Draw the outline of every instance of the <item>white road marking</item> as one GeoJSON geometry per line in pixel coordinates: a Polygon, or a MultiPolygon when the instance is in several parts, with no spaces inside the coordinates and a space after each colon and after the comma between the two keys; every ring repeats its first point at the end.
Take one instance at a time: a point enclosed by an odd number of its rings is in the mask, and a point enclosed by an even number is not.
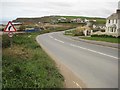
{"type": "MultiPolygon", "coordinates": [[[[73,41],[81,42],[79,40],[75,40],[75,39],[64,35],[63,38],[73,41]]],[[[95,44],[93,45],[104,47],[112,49],[117,49],[118,51],[118,48],[117,48],[106,46],[98,45],[100,44],[88,43],[91,44],[95,44]]],[[[83,43],[87,43],[89,42],[85,42],[83,43]]],[[[83,41],[82,40],[82,42],[83,42],[83,41]]]]}
{"type": "Polygon", "coordinates": [[[58,41],[59,42],[64,43],[64,42],[55,38],[54,40],[58,41]]]}
{"type": "Polygon", "coordinates": [[[75,83],[74,80],[73,83],[75,83]]]}
{"type": "MultiPolygon", "coordinates": [[[[96,53],[106,56],[116,59],[120,59],[117,57],[115,57],[104,53],[93,50],[86,48],[82,47],[72,44],[69,45],[75,47],[79,48],[90,51],[96,53]]],[[[49,35],[50,38],[52,38],[57,41],[61,43],[66,43],[62,41],[52,37],[53,36],[49,35]]]]}
{"type": "Polygon", "coordinates": [[[54,38],[50,35],[49,36],[50,38],[54,38]]]}
{"type": "Polygon", "coordinates": [[[72,44],[69,44],[74,47],[75,47],[86,50],[96,53],[106,56],[117,59],[118,59],[120,58],[116,57],[106,54],[99,52],[98,52],[94,50],[89,49],[82,47],[72,44]]]}
{"type": "Polygon", "coordinates": [[[55,38],[50,35],[49,36],[49,37],[61,43],[65,43],[64,42],[55,38]]]}
{"type": "Polygon", "coordinates": [[[76,84],[77,86],[82,89],[82,88],[77,82],[76,84]]]}
{"type": "Polygon", "coordinates": [[[77,85],[77,87],[81,88],[81,90],[82,90],[82,88],[79,84],[74,81],[72,82],[77,85]]]}

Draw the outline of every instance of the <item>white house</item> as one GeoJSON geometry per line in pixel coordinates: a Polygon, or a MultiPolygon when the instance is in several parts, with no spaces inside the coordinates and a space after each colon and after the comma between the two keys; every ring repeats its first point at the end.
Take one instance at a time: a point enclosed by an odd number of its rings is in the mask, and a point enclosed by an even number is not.
{"type": "Polygon", "coordinates": [[[114,13],[110,16],[107,18],[106,23],[106,34],[110,35],[119,36],[120,36],[120,0],[118,4],[118,10],[117,8],[116,13],[114,13]]]}

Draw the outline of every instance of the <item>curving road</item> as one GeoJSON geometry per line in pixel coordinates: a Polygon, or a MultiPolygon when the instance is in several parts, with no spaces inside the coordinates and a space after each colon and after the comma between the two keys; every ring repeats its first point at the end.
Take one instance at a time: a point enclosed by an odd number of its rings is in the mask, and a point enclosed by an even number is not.
{"type": "Polygon", "coordinates": [[[72,39],[68,36],[63,35],[63,32],[53,32],[55,33],[50,33],[38,36],[37,39],[38,43],[42,44],[45,47],[59,60],[67,66],[72,71],[85,83],[88,88],[118,88],[118,50],[114,48],[106,47],[105,47],[98,45],[88,43],[80,41],[77,41],[72,39]]]}

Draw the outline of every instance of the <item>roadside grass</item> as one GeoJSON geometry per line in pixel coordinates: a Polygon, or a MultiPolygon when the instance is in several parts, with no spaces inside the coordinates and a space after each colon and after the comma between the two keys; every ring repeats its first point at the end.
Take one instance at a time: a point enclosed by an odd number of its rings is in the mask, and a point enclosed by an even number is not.
{"type": "MultiPolygon", "coordinates": [[[[60,74],[58,69],[56,68],[55,63],[42,49],[36,41],[35,39],[37,35],[40,35],[36,33],[29,33],[27,34],[18,34],[14,35],[13,40],[13,47],[10,48],[10,44],[9,39],[7,35],[3,35],[3,40],[2,40],[3,45],[2,62],[2,87],[5,88],[60,88],[64,87],[63,83],[64,81],[64,77],[60,74]]],[[[43,31],[42,33],[44,33],[43,31]]]]}
{"type": "Polygon", "coordinates": [[[116,38],[108,37],[80,37],[80,38],[88,40],[92,40],[101,41],[113,43],[120,43],[120,38],[116,38]]]}
{"type": "MultiPolygon", "coordinates": [[[[85,37],[79,37],[83,39],[90,40],[101,41],[113,43],[120,43],[120,38],[119,37],[117,38],[118,37],[106,36],[108,35],[104,36],[105,35],[101,36],[98,35],[98,36],[93,37],[95,36],[87,37],[83,36],[85,37]]],[[[84,35],[80,32],[78,32],[74,29],[70,29],[72,30],[66,30],[64,34],[64,35],[73,36],[82,36],[84,35]]]]}

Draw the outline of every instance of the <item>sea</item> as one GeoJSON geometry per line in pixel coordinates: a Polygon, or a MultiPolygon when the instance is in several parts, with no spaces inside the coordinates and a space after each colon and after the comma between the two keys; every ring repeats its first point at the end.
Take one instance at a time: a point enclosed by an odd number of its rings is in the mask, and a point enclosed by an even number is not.
{"type": "Polygon", "coordinates": [[[9,22],[7,21],[0,21],[0,25],[3,25],[1,24],[5,25],[9,22]]]}

